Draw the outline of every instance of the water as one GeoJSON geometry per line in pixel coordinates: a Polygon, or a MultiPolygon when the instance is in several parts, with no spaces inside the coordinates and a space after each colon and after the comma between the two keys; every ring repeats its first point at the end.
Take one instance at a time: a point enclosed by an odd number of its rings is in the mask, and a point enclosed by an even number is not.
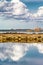
{"type": "Polygon", "coordinates": [[[24,43],[0,43],[0,65],[43,65],[43,43],[37,44],[39,43],[30,43],[32,44],[24,43]]]}

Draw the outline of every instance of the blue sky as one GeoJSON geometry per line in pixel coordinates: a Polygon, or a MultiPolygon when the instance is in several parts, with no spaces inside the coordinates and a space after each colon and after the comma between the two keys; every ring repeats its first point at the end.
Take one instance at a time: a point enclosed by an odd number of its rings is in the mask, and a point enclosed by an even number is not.
{"type": "Polygon", "coordinates": [[[6,0],[0,0],[0,29],[11,29],[12,28],[12,29],[18,29],[19,27],[20,29],[24,29],[24,28],[27,29],[28,28],[29,29],[30,28],[40,27],[43,28],[43,1],[41,0],[41,2],[39,2],[40,0],[37,1],[37,0],[36,1],[35,3],[34,0],[31,1],[31,2],[29,2],[30,0],[21,0],[21,1],[19,0],[14,1],[14,0],[10,1],[10,0],[8,0],[6,1],[6,0]],[[14,2],[15,4],[13,4],[14,2]],[[18,4],[17,3],[18,2],[18,4]],[[27,1],[28,1],[28,2],[27,1]],[[33,1],[33,2],[32,1],[33,1]]]}
{"type": "MultiPolygon", "coordinates": [[[[26,1],[26,2],[29,1],[27,2],[32,1],[30,2],[35,1],[43,1],[43,0],[22,0],[20,0],[25,2],[26,1]]],[[[10,1],[12,0],[8,0],[6,1],[10,1]]]]}
{"type": "Polygon", "coordinates": [[[32,1],[30,2],[38,1],[36,2],[40,1],[43,1],[43,0],[20,0],[23,1],[29,2],[32,1]]]}

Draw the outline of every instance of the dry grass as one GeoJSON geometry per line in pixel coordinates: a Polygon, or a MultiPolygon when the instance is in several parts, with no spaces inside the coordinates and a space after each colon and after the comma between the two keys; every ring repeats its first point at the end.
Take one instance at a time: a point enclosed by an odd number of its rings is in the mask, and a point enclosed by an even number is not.
{"type": "Polygon", "coordinates": [[[24,34],[20,33],[22,34],[16,33],[7,33],[3,34],[5,33],[0,33],[0,42],[14,42],[27,43],[38,43],[42,42],[43,44],[43,34],[28,34],[22,33],[24,34]]]}

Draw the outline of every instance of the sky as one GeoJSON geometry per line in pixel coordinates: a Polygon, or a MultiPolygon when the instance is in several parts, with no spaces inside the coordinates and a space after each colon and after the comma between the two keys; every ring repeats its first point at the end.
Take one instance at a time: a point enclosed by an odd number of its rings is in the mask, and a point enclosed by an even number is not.
{"type": "Polygon", "coordinates": [[[28,1],[43,1],[43,0],[25,0],[28,1]]]}
{"type": "Polygon", "coordinates": [[[41,3],[40,0],[36,0],[36,3],[35,0],[32,0],[31,2],[29,2],[30,0],[0,0],[0,29],[33,29],[33,28],[40,27],[40,28],[43,28],[43,1],[41,0],[41,3]],[[27,1],[28,1],[28,2],[27,1]],[[33,1],[33,2],[32,2],[33,1]]]}
{"type": "MultiPolygon", "coordinates": [[[[43,0],[36,0],[36,2],[34,2],[34,0],[33,0],[30,2],[29,3],[30,0],[10,0],[12,1],[8,0],[0,0],[0,29],[28,29],[32,28],[32,29],[36,27],[38,27],[43,28],[43,0]],[[42,2],[39,2],[40,1],[42,2]]],[[[1,44],[0,45],[0,65],[43,65],[43,44],[42,43],[40,44],[34,43],[36,44],[31,43],[33,44],[26,44],[28,43],[24,44],[25,43],[21,44],[23,43],[18,44],[17,42],[17,44],[13,43],[3,43],[1,44]]]]}
{"type": "MultiPolygon", "coordinates": [[[[0,0],[0,29],[32,29],[36,27],[38,27],[43,28],[43,1],[42,0],[40,1],[42,2],[38,2],[41,0],[38,0],[35,2],[33,1],[35,0],[33,0],[30,2],[29,3],[30,0],[10,0],[12,1],[6,0],[8,1],[4,0],[0,0]]],[[[43,44],[36,44],[38,43],[34,44],[26,44],[28,43],[24,44],[19,43],[21,44],[10,43],[2,44],[4,43],[0,44],[0,65],[7,65],[5,64],[9,65],[7,64],[12,65],[27,65],[25,64],[30,65],[43,65],[43,44]],[[14,62],[9,62],[12,61],[14,62]]]]}

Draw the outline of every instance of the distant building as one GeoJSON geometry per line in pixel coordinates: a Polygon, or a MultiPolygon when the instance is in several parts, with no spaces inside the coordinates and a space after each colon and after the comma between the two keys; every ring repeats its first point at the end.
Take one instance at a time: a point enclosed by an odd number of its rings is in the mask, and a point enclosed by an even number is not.
{"type": "Polygon", "coordinates": [[[41,30],[41,28],[35,28],[34,31],[36,32],[40,32],[41,30]]]}

